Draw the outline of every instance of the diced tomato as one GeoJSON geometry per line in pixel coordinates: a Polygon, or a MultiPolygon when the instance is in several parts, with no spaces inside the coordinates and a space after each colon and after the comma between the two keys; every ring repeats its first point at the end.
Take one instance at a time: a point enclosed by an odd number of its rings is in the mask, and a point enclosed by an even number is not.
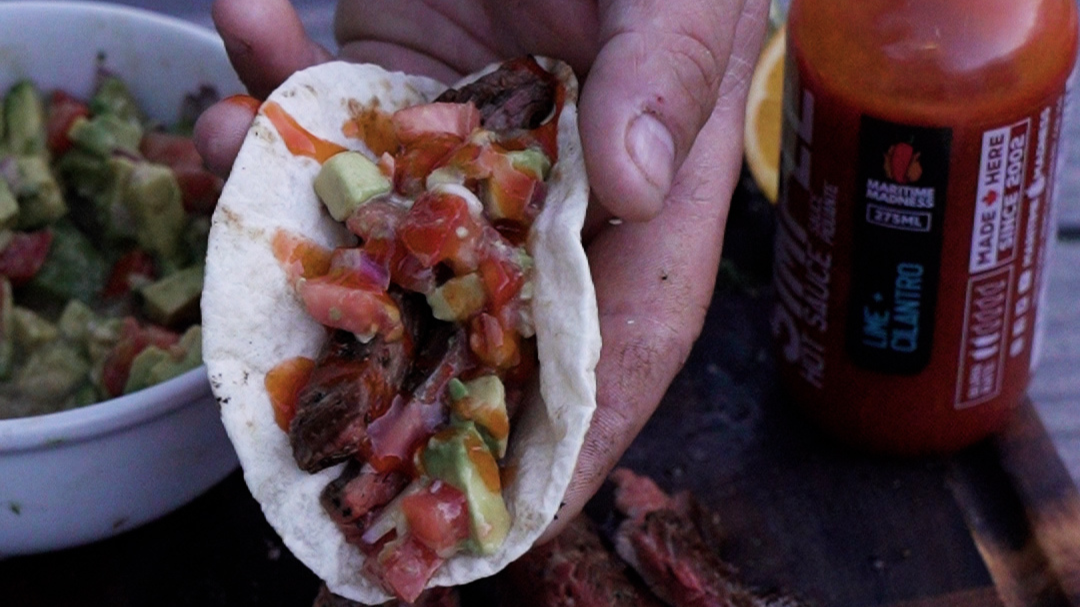
{"type": "Polygon", "coordinates": [[[102,292],[102,298],[113,298],[125,296],[139,286],[153,281],[156,275],[154,259],[147,251],[135,248],[129,251],[120,257],[113,266],[110,275],[102,292]]]}
{"type": "Polygon", "coordinates": [[[394,156],[389,153],[382,153],[377,162],[377,167],[384,176],[391,180],[394,178],[396,161],[394,156]]]}
{"type": "Polygon", "coordinates": [[[469,536],[469,519],[465,495],[458,489],[444,482],[437,480],[422,491],[405,496],[401,502],[401,507],[407,521],[411,533],[417,540],[443,557],[449,557],[469,536]]]}
{"type": "Polygon", "coordinates": [[[300,391],[308,381],[314,368],[315,362],[311,359],[304,357],[296,357],[285,361],[277,365],[267,373],[264,383],[273,408],[275,422],[283,431],[288,432],[292,420],[295,415],[297,402],[300,391]]]}
{"type": "Polygon", "coordinates": [[[332,251],[314,242],[280,229],[275,234],[272,240],[272,247],[275,258],[281,263],[290,284],[295,284],[301,278],[308,279],[324,275],[329,271],[332,251]]]}
{"type": "Polygon", "coordinates": [[[462,173],[467,179],[474,180],[486,179],[490,176],[495,164],[499,161],[501,153],[493,148],[491,143],[486,141],[467,141],[455,149],[434,168],[453,167],[462,173]]]}
{"type": "Polygon", "coordinates": [[[406,535],[386,545],[375,559],[367,559],[366,566],[368,572],[381,582],[386,589],[408,603],[413,603],[422,592],[428,581],[444,560],[432,550],[410,535],[406,535]]]}
{"type": "Polygon", "coordinates": [[[545,190],[543,182],[532,175],[514,168],[505,147],[493,142],[476,142],[470,141],[461,145],[434,168],[447,166],[457,169],[465,178],[481,185],[483,190],[482,196],[488,216],[493,220],[507,220],[528,225],[539,212],[545,190]]]}
{"type": "MultiPolygon", "coordinates": [[[[504,306],[518,294],[524,282],[524,275],[520,266],[505,254],[493,253],[481,260],[479,270],[484,283],[486,292],[492,309],[498,309],[504,306]]],[[[507,248],[507,252],[512,254],[513,249],[507,248]]]]}
{"type": "Polygon", "coordinates": [[[398,246],[391,264],[391,277],[393,282],[403,288],[417,293],[428,294],[432,293],[437,286],[437,278],[434,268],[425,265],[403,247],[398,246]]]}
{"type": "Polygon", "coordinates": [[[480,361],[497,369],[508,369],[518,364],[520,360],[519,337],[515,331],[505,328],[494,315],[482,313],[473,317],[470,322],[469,333],[469,342],[470,348],[480,361]]]}
{"type": "Polygon", "coordinates": [[[54,155],[59,155],[69,150],[73,145],[68,135],[71,126],[79,117],[88,117],[90,113],[88,105],[82,101],[63,91],[57,90],[50,97],[47,110],[46,133],[46,141],[47,147],[54,155]]]}
{"type": "Polygon", "coordinates": [[[480,125],[481,115],[473,103],[454,103],[437,102],[406,107],[397,111],[390,117],[399,141],[406,145],[437,135],[451,135],[463,140],[480,125]]]}
{"type": "Polygon", "coordinates": [[[349,283],[361,288],[378,291],[385,291],[389,287],[390,277],[388,268],[365,249],[357,247],[342,247],[334,250],[331,255],[329,274],[346,276],[349,283]]]}
{"type": "Polygon", "coordinates": [[[459,196],[442,192],[428,192],[418,198],[399,229],[399,237],[408,251],[414,255],[425,268],[446,261],[458,275],[475,270],[478,262],[477,251],[481,228],[470,214],[467,202],[459,196]]]}
{"type": "Polygon", "coordinates": [[[313,319],[325,326],[342,329],[353,333],[362,338],[369,338],[379,334],[390,342],[402,338],[404,333],[400,312],[392,298],[386,292],[359,287],[354,278],[336,273],[299,282],[298,292],[308,312],[313,319]]]}
{"type": "Polygon", "coordinates": [[[114,397],[122,394],[128,378],[133,360],[147,347],[153,345],[166,350],[179,342],[179,335],[163,328],[152,325],[141,325],[132,317],[125,317],[122,322],[120,339],[106,358],[102,371],[102,384],[108,394],[114,397]]]}
{"type": "Polygon", "coordinates": [[[185,166],[196,167],[203,167],[203,162],[192,140],[188,137],[162,131],[150,131],[145,133],[139,145],[140,151],[148,161],[173,167],[185,166]]]}
{"type": "Polygon", "coordinates": [[[417,195],[425,190],[426,179],[433,169],[444,164],[447,157],[451,155],[462,142],[461,138],[454,135],[444,134],[428,137],[407,146],[394,162],[394,184],[396,191],[404,195],[413,196],[417,195]]]}
{"type": "Polygon", "coordinates": [[[47,257],[52,241],[52,232],[47,229],[34,232],[13,232],[7,244],[0,252],[0,275],[6,276],[13,286],[18,286],[32,279],[41,267],[47,257]]]}
{"type": "Polygon", "coordinates": [[[407,210],[402,206],[383,200],[375,200],[362,205],[347,218],[345,223],[349,230],[363,240],[366,250],[374,255],[373,245],[385,248],[396,239],[397,230],[406,215],[407,210]]]}
{"type": "Polygon", "coordinates": [[[483,197],[487,214],[495,220],[503,219],[521,223],[530,223],[539,212],[539,206],[533,204],[538,188],[543,188],[544,184],[532,176],[516,169],[507,161],[496,164],[491,176],[485,183],[485,192],[483,197]]]}
{"type": "Polygon", "coordinates": [[[224,180],[203,167],[174,167],[173,170],[181,191],[182,203],[186,212],[193,214],[209,216],[215,209],[224,185],[224,180]]]}
{"type": "Polygon", "coordinates": [[[520,355],[520,363],[508,369],[503,378],[506,394],[507,413],[511,419],[514,417],[517,407],[520,403],[530,382],[537,376],[538,360],[535,340],[522,340],[519,347],[520,355]]]}
{"type": "Polygon", "coordinates": [[[173,170],[181,190],[184,207],[190,213],[209,215],[215,207],[223,186],[223,180],[206,169],[192,139],[185,136],[158,131],[152,131],[145,134],[140,143],[140,151],[149,161],[168,166],[173,170]]]}

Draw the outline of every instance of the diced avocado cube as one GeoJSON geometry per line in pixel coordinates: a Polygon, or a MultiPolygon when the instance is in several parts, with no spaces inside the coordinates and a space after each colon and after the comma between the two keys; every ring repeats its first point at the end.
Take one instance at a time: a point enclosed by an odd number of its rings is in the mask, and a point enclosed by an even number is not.
{"type": "Polygon", "coordinates": [[[451,378],[447,385],[447,389],[452,402],[463,398],[467,395],[468,390],[464,383],[459,378],[451,378]]]}
{"type": "Polygon", "coordinates": [[[542,181],[547,179],[552,165],[550,159],[542,151],[531,148],[507,152],[507,155],[510,160],[512,167],[520,171],[525,172],[542,181]]]}
{"type": "Polygon", "coordinates": [[[482,554],[492,554],[500,547],[508,532],[510,524],[510,517],[502,496],[499,469],[495,459],[472,422],[453,424],[430,438],[422,456],[424,470],[430,476],[448,483],[464,493],[468,507],[470,522],[470,535],[482,554]]]}
{"type": "Polygon", "coordinates": [[[30,81],[21,81],[10,88],[4,100],[5,140],[9,151],[17,155],[44,155],[46,151],[45,112],[44,102],[37,88],[30,81]]]}
{"type": "Polygon", "coordinates": [[[76,344],[83,345],[87,342],[90,325],[95,321],[97,317],[87,304],[76,299],[68,302],[65,306],[57,322],[60,334],[67,340],[76,344]]]}
{"type": "Polygon", "coordinates": [[[94,302],[104,286],[109,271],[109,267],[99,250],[77,229],[64,220],[52,226],[53,239],[47,256],[43,264],[27,286],[37,292],[54,300],[64,302],[75,298],[87,303],[94,302]]]}
{"type": "Polygon", "coordinates": [[[111,354],[115,346],[120,341],[123,318],[113,318],[100,318],[91,323],[88,328],[87,339],[87,351],[93,365],[97,368],[104,364],[105,359],[111,354]]]}
{"type": "Polygon", "coordinates": [[[14,227],[17,222],[19,211],[19,206],[16,198],[6,180],[0,177],[0,231],[14,227]]]}
{"type": "Polygon", "coordinates": [[[148,163],[138,163],[134,167],[123,194],[123,205],[133,218],[136,229],[135,239],[142,248],[166,258],[173,258],[178,252],[178,247],[186,225],[187,217],[182,204],[182,193],[173,171],[167,166],[148,163]]]}
{"type": "Polygon", "coordinates": [[[486,301],[486,296],[482,279],[478,273],[472,273],[457,277],[453,277],[427,295],[427,300],[435,318],[446,321],[463,321],[482,309],[486,301]]]}
{"type": "Polygon", "coordinates": [[[143,309],[149,319],[158,324],[169,327],[185,324],[196,319],[198,315],[203,283],[203,269],[200,264],[170,274],[138,290],[143,298],[143,309]]]}
{"type": "Polygon", "coordinates": [[[209,233],[211,226],[211,218],[203,215],[189,216],[188,224],[182,236],[182,247],[187,253],[185,261],[189,263],[203,263],[206,257],[209,233]]]}
{"type": "Polygon", "coordinates": [[[58,327],[30,309],[16,305],[13,311],[14,331],[14,336],[16,347],[23,351],[28,352],[45,343],[58,339],[60,335],[58,327]]]}
{"type": "Polygon", "coordinates": [[[200,365],[201,361],[201,328],[196,324],[185,332],[176,346],[168,350],[164,350],[155,346],[149,346],[137,355],[133,361],[127,382],[124,388],[126,394],[166,381],[200,365]]]}
{"type": "Polygon", "coordinates": [[[106,76],[100,80],[98,87],[89,103],[91,113],[95,115],[110,115],[131,122],[143,122],[143,117],[138,104],[124,81],[116,76],[106,76]]]}
{"type": "Polygon", "coordinates": [[[505,387],[497,375],[484,375],[463,383],[464,394],[457,398],[451,391],[452,412],[456,419],[474,422],[494,456],[500,459],[505,456],[509,431],[509,419],[506,406],[505,387]]]}
{"type": "Polygon", "coordinates": [[[5,379],[10,376],[14,365],[15,337],[15,327],[14,312],[15,304],[11,285],[7,278],[0,276],[0,379],[5,379]]]}
{"type": "Polygon", "coordinates": [[[36,400],[61,400],[73,392],[87,380],[90,369],[90,364],[75,346],[62,340],[57,340],[44,345],[30,353],[24,365],[17,370],[14,380],[16,387],[26,395],[36,400]]]}
{"type": "Polygon", "coordinates": [[[102,399],[95,386],[91,383],[86,383],[80,386],[71,397],[70,404],[71,408],[76,408],[92,404],[98,402],[102,399]]]}
{"type": "Polygon", "coordinates": [[[19,203],[19,211],[17,224],[20,229],[31,230],[50,224],[65,216],[68,210],[61,188],[51,171],[46,156],[20,156],[15,158],[17,178],[14,193],[19,203]]]}
{"type": "Polygon", "coordinates": [[[314,181],[315,192],[336,221],[344,221],[360,206],[372,198],[388,193],[391,189],[391,182],[370,159],[358,152],[347,151],[336,154],[324,163],[314,181]]]}
{"type": "Polygon", "coordinates": [[[143,129],[138,123],[130,122],[113,115],[105,114],[88,119],[84,117],[77,118],[72,124],[68,131],[68,138],[80,149],[100,158],[106,158],[119,150],[131,154],[138,154],[139,144],[143,134],[143,129]]]}
{"type": "Polygon", "coordinates": [[[78,148],[72,148],[62,155],[54,164],[57,173],[67,188],[75,195],[87,199],[92,199],[103,188],[107,181],[108,175],[106,160],[78,148]]]}
{"type": "Polygon", "coordinates": [[[96,176],[86,176],[87,186],[95,188],[86,195],[93,202],[99,224],[103,226],[106,236],[113,240],[134,240],[138,232],[137,218],[128,208],[126,202],[126,193],[130,187],[131,179],[136,167],[136,162],[121,156],[113,156],[102,163],[99,172],[96,176]]]}
{"type": "Polygon", "coordinates": [[[172,361],[172,357],[168,351],[152,345],[142,350],[133,360],[126,383],[123,390],[123,394],[128,394],[154,384],[150,377],[154,369],[161,365],[165,365],[172,361]]]}

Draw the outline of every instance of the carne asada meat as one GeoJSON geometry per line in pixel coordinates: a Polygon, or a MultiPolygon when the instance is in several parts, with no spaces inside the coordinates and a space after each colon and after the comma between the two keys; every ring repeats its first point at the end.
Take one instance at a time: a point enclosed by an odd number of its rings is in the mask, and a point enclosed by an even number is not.
{"type": "Polygon", "coordinates": [[[538,128],[555,108],[557,82],[552,75],[537,64],[531,56],[503,63],[497,70],[459,88],[445,91],[436,101],[458,103],[472,102],[481,113],[481,123],[485,128],[497,131],[538,128]]]}
{"type": "Polygon", "coordinates": [[[315,472],[345,460],[359,452],[367,436],[366,428],[371,411],[386,410],[399,391],[401,384],[409,369],[409,340],[385,341],[379,335],[366,344],[358,341],[353,334],[342,330],[335,330],[320,356],[308,382],[300,392],[295,415],[289,429],[290,440],[298,466],[308,472],[315,472]]]}
{"type": "Polygon", "coordinates": [[[663,605],[648,590],[629,577],[627,566],[604,546],[594,527],[587,518],[578,516],[556,539],[534,548],[508,567],[500,577],[502,604],[508,606],[543,607],[566,606],[584,607],[617,606],[651,607],[663,605]]]}
{"type": "Polygon", "coordinates": [[[369,424],[368,431],[371,447],[371,456],[379,461],[407,465],[418,442],[423,441],[438,427],[446,422],[448,415],[447,393],[446,388],[451,379],[460,375],[473,366],[464,332],[459,329],[448,338],[430,340],[434,345],[431,350],[417,360],[414,371],[406,379],[406,393],[411,393],[411,398],[400,395],[393,399],[387,411],[369,424]],[[439,351],[437,360],[430,355],[439,351]],[[417,385],[410,386],[422,377],[417,385]],[[435,365],[429,364],[434,359],[435,365]]]}
{"type": "Polygon", "coordinates": [[[345,467],[340,476],[324,488],[319,499],[323,507],[351,543],[358,544],[369,520],[379,508],[390,502],[409,483],[409,478],[400,472],[392,471],[379,472],[369,465],[361,464],[360,460],[352,459],[345,467]]]}
{"type": "Polygon", "coordinates": [[[645,581],[656,595],[673,607],[765,607],[771,603],[757,596],[735,579],[733,567],[722,560],[704,540],[698,528],[679,504],[688,504],[687,498],[673,499],[662,492],[652,480],[621,468],[611,475],[616,485],[616,508],[629,518],[620,524],[615,537],[615,550],[645,581]]]}

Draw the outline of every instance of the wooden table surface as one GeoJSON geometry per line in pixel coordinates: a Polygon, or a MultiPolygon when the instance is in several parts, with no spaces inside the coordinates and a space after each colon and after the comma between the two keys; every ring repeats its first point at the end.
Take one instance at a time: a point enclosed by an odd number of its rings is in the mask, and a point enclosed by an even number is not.
{"type": "MultiPolygon", "coordinates": [[[[772,208],[743,188],[735,198],[721,278],[703,334],[660,409],[625,456],[623,464],[651,475],[666,489],[691,489],[720,514],[730,536],[722,553],[739,567],[745,580],[760,588],[794,593],[813,605],[917,607],[1080,605],[1080,397],[1080,226],[1080,105],[1070,105],[1059,197],[1060,242],[1054,254],[1041,365],[1027,401],[1006,433],[951,457],[904,460],[873,458],[838,448],[816,435],[787,404],[775,385],[775,371],[768,345],[769,265],[772,208]]],[[[283,548],[236,473],[192,503],[159,520],[109,540],[70,550],[0,561],[0,605],[229,605],[310,605],[319,582],[283,548]]],[[[127,4],[150,6],[208,25],[209,0],[128,0],[127,4]]],[[[330,1],[298,0],[297,5],[320,39],[329,44],[330,1]]],[[[602,517],[606,495],[602,491],[589,510],[602,517]]]]}

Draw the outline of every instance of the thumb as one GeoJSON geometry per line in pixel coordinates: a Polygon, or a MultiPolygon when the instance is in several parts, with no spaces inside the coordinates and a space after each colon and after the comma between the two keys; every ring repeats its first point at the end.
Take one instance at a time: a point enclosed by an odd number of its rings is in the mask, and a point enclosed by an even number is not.
{"type": "Polygon", "coordinates": [[[590,184],[600,203],[616,216],[633,221],[646,221],[659,214],[675,175],[716,104],[719,86],[728,65],[734,33],[744,0],[609,0],[601,2],[601,47],[582,90],[580,109],[582,138],[590,184]]]}

